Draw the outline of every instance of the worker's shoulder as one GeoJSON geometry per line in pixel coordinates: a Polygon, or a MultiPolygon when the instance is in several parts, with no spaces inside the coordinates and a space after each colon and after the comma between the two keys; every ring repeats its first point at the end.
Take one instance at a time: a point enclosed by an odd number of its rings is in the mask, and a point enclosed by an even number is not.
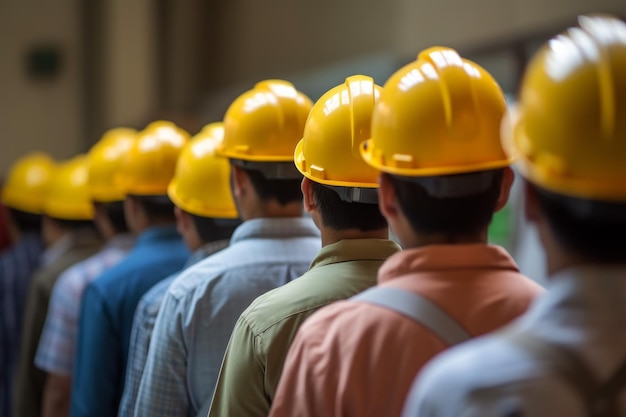
{"type": "Polygon", "coordinates": [[[531,357],[504,337],[502,333],[497,332],[486,336],[478,337],[443,352],[426,365],[420,374],[419,380],[420,390],[435,396],[440,395],[445,397],[447,389],[454,389],[457,395],[463,396],[482,391],[496,390],[519,382],[538,377],[542,373],[541,369],[531,357]]]}
{"type": "MultiPolygon", "coordinates": [[[[277,326],[292,322],[298,324],[318,310],[336,302],[347,299],[376,284],[376,270],[368,265],[362,269],[357,264],[373,263],[368,261],[355,261],[327,265],[310,269],[300,277],[257,298],[246,310],[242,315],[250,329],[257,335],[277,326]],[[356,264],[350,267],[349,264],[356,264]]],[[[378,266],[383,261],[377,261],[378,266]]]]}

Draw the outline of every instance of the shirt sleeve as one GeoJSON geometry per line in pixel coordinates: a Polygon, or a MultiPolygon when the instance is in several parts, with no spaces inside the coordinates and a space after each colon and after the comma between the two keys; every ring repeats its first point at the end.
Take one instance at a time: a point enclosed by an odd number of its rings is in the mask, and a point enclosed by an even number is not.
{"type": "Polygon", "coordinates": [[[335,411],[335,400],[338,386],[337,371],[322,365],[328,362],[322,359],[323,355],[329,352],[316,340],[307,336],[306,324],[301,327],[294,340],[289,351],[271,408],[269,417],[290,417],[294,416],[307,417],[338,415],[344,415],[335,411]]]}
{"type": "Polygon", "coordinates": [[[53,289],[43,331],[39,343],[35,363],[38,368],[50,373],[66,376],[71,376],[73,368],[78,327],[78,318],[80,307],[80,297],[72,292],[68,284],[73,275],[62,275],[53,289]]]}
{"type": "Polygon", "coordinates": [[[244,317],[240,317],[232,334],[221,369],[211,407],[208,417],[225,417],[229,416],[236,417],[252,416],[267,417],[271,405],[264,388],[265,384],[265,365],[256,353],[256,342],[255,337],[244,317]]]}
{"type": "Polygon", "coordinates": [[[134,409],[143,372],[147,359],[151,335],[154,325],[155,317],[152,316],[148,310],[151,306],[142,299],[138,305],[133,321],[126,374],[123,394],[118,414],[119,417],[129,417],[133,415],[134,409]]]}
{"type": "Polygon", "coordinates": [[[117,410],[122,379],[120,371],[122,365],[121,353],[118,348],[121,344],[118,333],[114,330],[111,313],[107,307],[103,296],[97,287],[90,285],[85,292],[80,319],[76,361],[73,374],[71,408],[70,417],[109,417],[117,414],[117,410]]]}
{"type": "Polygon", "coordinates": [[[161,416],[187,416],[190,405],[187,380],[187,349],[184,341],[183,326],[183,318],[184,314],[183,305],[168,291],[163,300],[155,325],[151,340],[146,363],[139,387],[134,415],[138,417],[148,416],[152,417],[161,416]]]}

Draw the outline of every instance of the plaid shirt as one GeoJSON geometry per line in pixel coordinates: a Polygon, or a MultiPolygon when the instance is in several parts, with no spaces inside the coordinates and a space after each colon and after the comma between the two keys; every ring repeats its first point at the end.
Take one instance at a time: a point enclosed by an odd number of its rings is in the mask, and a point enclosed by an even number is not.
{"type": "MultiPolygon", "coordinates": [[[[183,271],[180,271],[160,282],[144,295],[140,301],[135,312],[131,338],[124,390],[118,416],[132,416],[143,371],[146,361],[152,333],[161,302],[172,282],[183,271]]],[[[197,263],[203,259],[227,247],[229,243],[227,239],[210,243],[193,252],[183,270],[197,263]]]]}
{"type": "Polygon", "coordinates": [[[41,257],[44,250],[44,246],[38,233],[29,233],[24,235],[11,246],[0,254],[0,417],[9,417],[10,413],[11,388],[21,337],[22,322],[27,289],[29,284],[31,275],[39,267],[41,257]]]}
{"type": "Polygon", "coordinates": [[[245,308],[259,295],[301,276],[308,268],[311,261],[321,247],[319,232],[309,217],[272,219],[266,218],[246,221],[238,227],[232,237],[230,246],[183,272],[170,286],[163,300],[155,325],[135,408],[134,416],[171,416],[206,415],[226,347],[236,321],[245,308]]]}
{"type": "Polygon", "coordinates": [[[115,265],[123,259],[134,244],[134,238],[130,235],[123,234],[112,238],[102,250],[93,256],[71,267],[62,274],[55,285],[52,294],[44,328],[40,339],[35,362],[37,367],[49,373],[71,376],[75,354],[80,309],[83,292],[89,284],[109,268],[115,265]]]}

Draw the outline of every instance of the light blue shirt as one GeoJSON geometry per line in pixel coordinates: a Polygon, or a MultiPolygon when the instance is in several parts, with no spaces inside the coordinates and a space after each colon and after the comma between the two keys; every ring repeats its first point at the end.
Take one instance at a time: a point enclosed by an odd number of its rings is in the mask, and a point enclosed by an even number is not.
{"type": "MultiPolygon", "coordinates": [[[[479,338],[444,352],[424,368],[410,392],[403,417],[552,417],[556,416],[579,417],[588,416],[580,397],[570,385],[525,351],[497,334],[479,338]]],[[[510,326],[510,331],[533,335],[549,342],[557,343],[573,349],[585,359],[600,381],[606,381],[625,360],[626,344],[626,268],[605,268],[586,266],[563,271],[551,277],[547,293],[537,299],[529,311],[510,326]]],[[[621,410],[626,410],[626,390],[622,390],[620,397],[621,410]]]]}
{"type": "Polygon", "coordinates": [[[231,245],[226,249],[204,260],[182,273],[170,286],[161,306],[155,326],[135,408],[135,416],[190,416],[198,414],[205,415],[208,410],[228,341],[238,317],[255,298],[304,274],[321,246],[319,231],[309,217],[292,218],[269,218],[249,220],[237,228],[231,238],[231,245]]]}
{"type": "MultiPolygon", "coordinates": [[[[179,271],[154,286],[142,297],[137,306],[133,322],[124,389],[118,413],[119,417],[132,416],[137,398],[139,386],[147,358],[150,341],[157,315],[163,298],[174,279],[183,271],[179,271]]],[[[230,240],[226,239],[209,243],[194,251],[183,268],[184,270],[197,263],[203,259],[227,247],[230,240]]]]}

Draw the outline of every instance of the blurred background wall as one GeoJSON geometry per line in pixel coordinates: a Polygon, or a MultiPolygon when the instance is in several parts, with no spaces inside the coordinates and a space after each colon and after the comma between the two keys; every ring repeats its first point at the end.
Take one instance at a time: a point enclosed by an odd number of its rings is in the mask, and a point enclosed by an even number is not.
{"type": "Polygon", "coordinates": [[[626,0],[456,0],[363,0],[275,1],[233,0],[223,2],[200,0],[0,0],[0,175],[12,160],[29,150],[42,149],[61,159],[88,148],[106,129],[122,124],[140,128],[155,117],[171,118],[194,133],[204,124],[221,118],[231,100],[263,78],[284,77],[315,99],[346,76],[358,72],[370,74],[381,84],[395,70],[412,59],[420,49],[434,44],[452,46],[487,67],[494,74],[506,91],[513,94],[527,58],[541,41],[574,22],[577,14],[595,11],[626,15],[626,0]]]}

